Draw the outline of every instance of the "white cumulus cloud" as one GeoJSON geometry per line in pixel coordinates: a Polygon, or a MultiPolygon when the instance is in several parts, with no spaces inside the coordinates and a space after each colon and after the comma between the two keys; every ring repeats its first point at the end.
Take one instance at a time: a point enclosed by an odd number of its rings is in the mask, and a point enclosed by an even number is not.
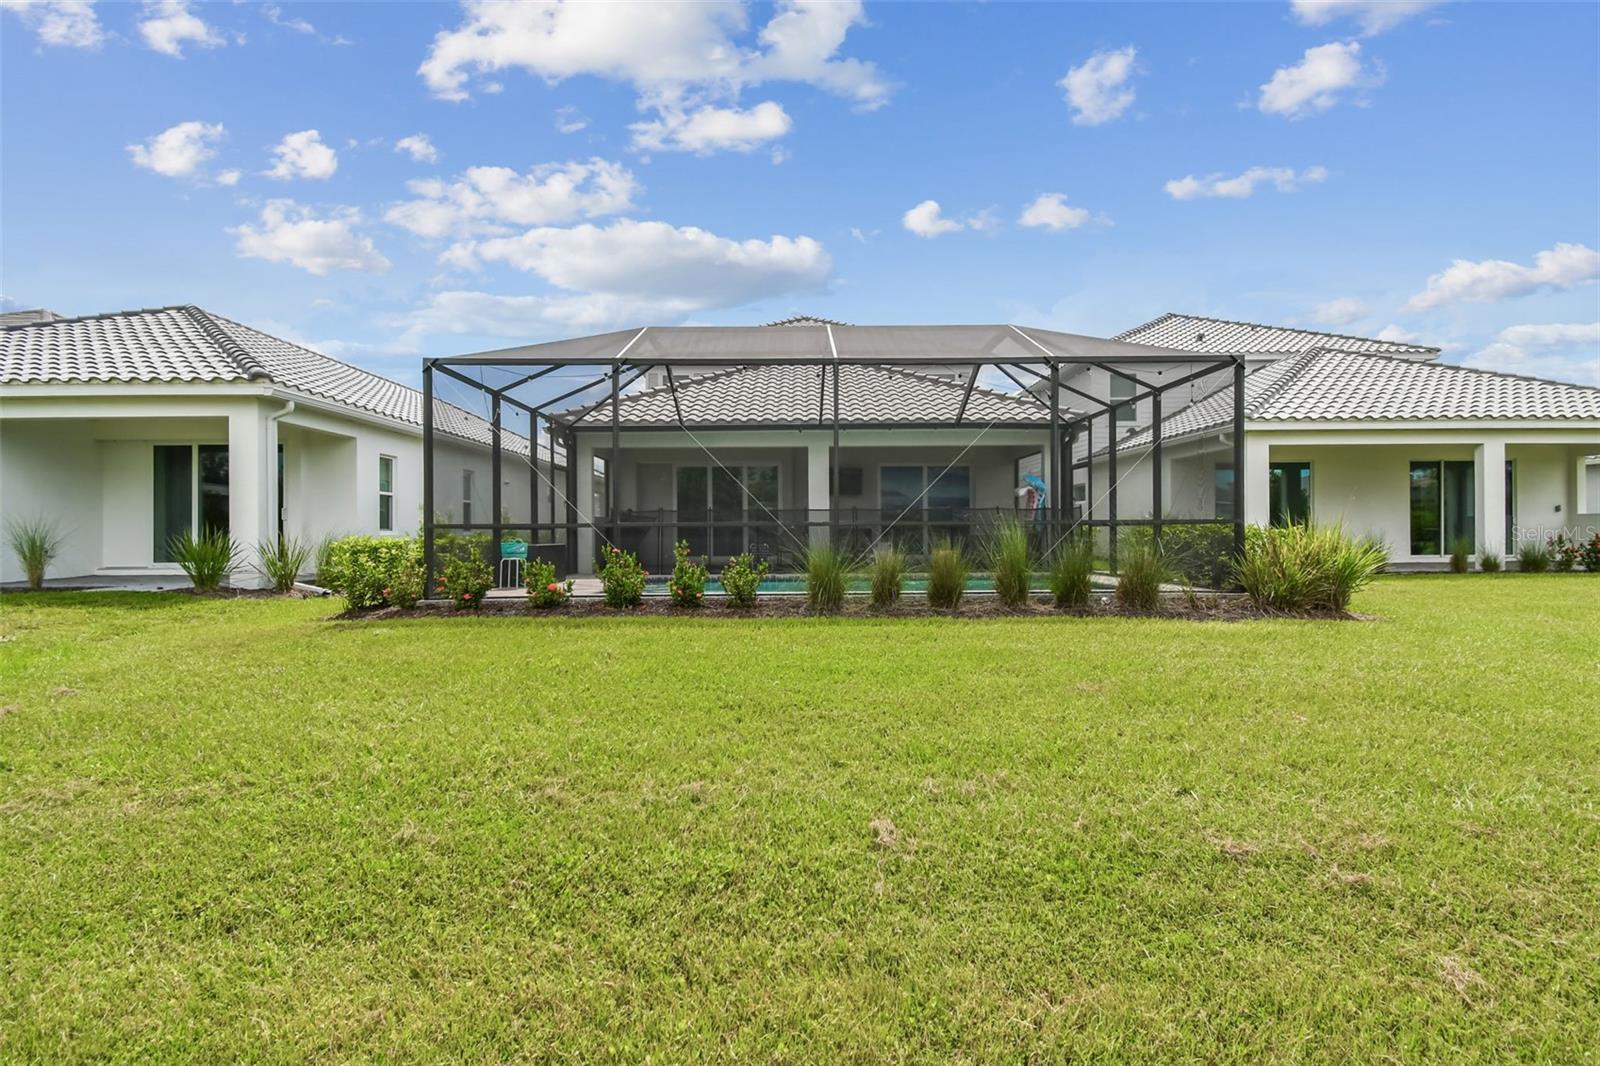
{"type": "Polygon", "coordinates": [[[206,48],[218,47],[226,43],[223,37],[191,11],[186,0],[147,0],[138,27],[141,35],[149,47],[161,53],[181,59],[185,42],[206,48]]]}
{"type": "Polygon", "coordinates": [[[450,181],[431,179],[407,183],[416,199],[393,205],[384,215],[386,221],[428,238],[506,235],[512,226],[541,226],[628,212],[640,188],[632,173],[620,164],[596,157],[587,161],[543,164],[522,175],[508,167],[474,166],[450,181]]]}
{"type": "Polygon", "coordinates": [[[265,172],[267,176],[280,180],[290,180],[295,178],[326,179],[332,176],[338,165],[335,149],[321,142],[319,130],[309,129],[286,135],[273,150],[274,160],[272,167],[265,172]]]}
{"type": "Polygon", "coordinates": [[[1071,68],[1058,84],[1065,91],[1067,101],[1073,110],[1072,122],[1079,125],[1100,125],[1120,117],[1135,101],[1135,92],[1127,83],[1135,72],[1136,48],[1130,45],[1122,48],[1097,52],[1082,64],[1071,68]]]}
{"type": "Polygon", "coordinates": [[[12,12],[35,33],[41,44],[62,47],[97,48],[105,39],[106,35],[90,0],[0,0],[0,7],[12,12]]]}
{"type": "Polygon", "coordinates": [[[1266,167],[1256,166],[1230,177],[1216,172],[1199,178],[1193,175],[1167,181],[1163,189],[1175,200],[1185,201],[1203,198],[1223,198],[1242,199],[1251,197],[1259,184],[1270,184],[1280,192],[1293,192],[1302,185],[1319,183],[1327,179],[1328,173],[1323,166],[1311,166],[1300,171],[1287,167],[1266,167]]]}
{"type": "Polygon", "coordinates": [[[634,148],[645,150],[686,151],[701,155],[708,155],[720,150],[749,152],[786,135],[792,127],[792,121],[782,106],[767,100],[749,109],[708,106],[689,112],[663,106],[655,119],[631,125],[634,148]]]}
{"type": "Polygon", "coordinates": [[[1490,302],[1523,295],[1543,289],[1565,289],[1600,278],[1600,253],[1582,244],[1559,243],[1550,249],[1538,252],[1531,266],[1500,260],[1455,260],[1448,268],[1428,278],[1423,290],[1409,300],[1408,307],[1413,310],[1425,310],[1459,302],[1490,302]]]}
{"type": "Polygon", "coordinates": [[[199,174],[204,163],[216,155],[214,145],[226,136],[225,128],[221,123],[209,124],[198,121],[187,121],[169,128],[139,144],[127,145],[126,149],[135,165],[169,177],[190,177],[199,174]]]}
{"type": "Polygon", "coordinates": [[[1380,330],[1374,335],[1376,339],[1397,343],[1424,345],[1421,335],[1397,324],[1391,323],[1380,330]]]}
{"type": "Polygon", "coordinates": [[[1364,66],[1360,58],[1361,46],[1358,41],[1331,43],[1306,49],[1300,64],[1277,69],[1267,84],[1261,85],[1258,106],[1262,112],[1281,115],[1290,119],[1299,119],[1329,110],[1339,102],[1342,94],[1350,90],[1374,87],[1382,83],[1384,75],[1380,65],[1364,66]]]}
{"type": "Polygon", "coordinates": [[[1068,205],[1065,193],[1046,193],[1039,196],[1025,208],[1019,218],[1019,223],[1025,227],[1042,228],[1057,232],[1078,228],[1090,220],[1090,212],[1086,209],[1068,205]]]}
{"type": "Polygon", "coordinates": [[[1374,36],[1394,27],[1408,19],[1437,5],[1441,0],[1291,0],[1291,8],[1298,21],[1307,26],[1321,26],[1338,19],[1347,17],[1355,19],[1365,36],[1374,36]]]}
{"type": "Polygon", "coordinates": [[[1525,324],[1505,327],[1493,341],[1466,361],[1469,366],[1588,384],[1600,385],[1600,322],[1584,323],[1525,324]]]}
{"type": "Polygon", "coordinates": [[[1355,297],[1343,297],[1324,302],[1316,306],[1312,313],[1312,320],[1319,324],[1331,326],[1347,326],[1367,317],[1369,310],[1364,301],[1355,297]]]}
{"type": "Polygon", "coordinates": [[[427,135],[422,133],[417,133],[399,139],[395,145],[395,151],[409,155],[413,161],[431,163],[437,161],[439,153],[427,135]]]}
{"type": "Polygon", "coordinates": [[[391,263],[376,248],[370,238],[356,231],[363,218],[355,208],[335,208],[323,214],[288,199],[274,199],[264,204],[257,224],[244,224],[229,231],[237,238],[236,251],[239,256],[291,264],[318,276],[324,276],[336,270],[381,273],[390,269],[391,263]]]}
{"type": "Polygon", "coordinates": [[[959,218],[947,218],[943,216],[941,205],[935,200],[929,199],[921,202],[905,212],[902,218],[903,227],[913,234],[926,238],[931,238],[960,230],[983,231],[993,229],[997,223],[992,212],[985,210],[959,218]]]}
{"type": "Polygon", "coordinates": [[[656,221],[618,220],[604,226],[584,224],[568,228],[538,227],[518,235],[464,243],[451,250],[450,262],[498,262],[535,274],[559,289],[649,302],[681,312],[727,307],[789,293],[815,291],[827,280],[833,263],[820,242],[805,236],[736,241],[696,227],[679,227],[656,221]]]}

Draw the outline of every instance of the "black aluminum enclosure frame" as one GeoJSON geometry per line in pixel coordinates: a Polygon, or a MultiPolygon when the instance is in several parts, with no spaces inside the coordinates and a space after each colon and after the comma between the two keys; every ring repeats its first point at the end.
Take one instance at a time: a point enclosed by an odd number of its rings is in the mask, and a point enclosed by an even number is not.
{"type": "MultiPolygon", "coordinates": [[[[994,422],[995,426],[1047,431],[1050,456],[1045,527],[1053,541],[1071,528],[1107,529],[1110,567],[1116,568],[1118,528],[1149,526],[1158,542],[1164,526],[1218,524],[1219,519],[1163,517],[1162,393],[1228,370],[1232,375],[1233,552],[1242,556],[1245,540],[1245,353],[1188,353],[1127,344],[1113,355],[1066,355],[1048,350],[1026,334],[1018,333],[1039,349],[1025,359],[933,354],[889,357],[806,355],[731,357],[721,352],[693,358],[627,360],[627,351],[645,330],[640,329],[616,356],[556,356],[537,354],[542,345],[526,346],[422,360],[424,589],[434,591],[436,533],[442,530],[490,531],[496,571],[505,531],[564,532],[569,572],[577,568],[577,532],[598,525],[578,515],[577,422],[609,402],[612,416],[607,427],[584,427],[584,432],[609,432],[612,460],[621,450],[620,402],[622,390],[656,366],[664,368],[677,424],[626,427],[630,433],[654,430],[676,432],[685,427],[672,366],[832,366],[832,374],[823,374],[817,423],[772,425],[693,423],[696,430],[832,427],[829,528],[836,537],[840,519],[838,492],[842,425],[839,406],[839,366],[858,365],[886,368],[944,365],[971,368],[955,422],[849,422],[850,430],[955,428],[964,425],[968,402],[981,369],[992,366],[1018,386],[1021,394],[1049,408],[1049,422],[994,422]],[[491,412],[492,523],[454,523],[435,520],[435,373],[488,395],[491,412]],[[1149,447],[1152,468],[1151,519],[1118,519],[1116,409],[1147,399],[1153,404],[1149,447]],[[514,406],[529,417],[530,523],[502,521],[502,405],[514,406]],[[605,368],[601,376],[533,407],[509,393],[558,370],[571,367],[605,368]],[[1062,367],[1094,366],[1134,382],[1134,395],[1113,400],[1096,397],[1060,380],[1062,367]],[[1095,420],[1103,419],[1107,471],[1106,518],[1094,518],[1095,420]],[[550,522],[538,522],[539,425],[543,421],[548,442],[550,522]],[[1067,524],[1062,484],[1085,469],[1085,515],[1067,524]],[[461,367],[526,368],[524,375],[498,389],[460,372],[461,367]],[[1200,368],[1170,381],[1153,383],[1121,368],[1140,365],[1165,366],[1189,364],[1200,368]],[[566,521],[556,522],[555,456],[558,439],[566,452],[566,521]],[[600,400],[557,418],[552,407],[601,386],[610,386],[600,400]],[[1063,392],[1098,409],[1085,411],[1061,409],[1063,392]],[[1026,386],[1018,373],[1048,384],[1048,401],[1026,386]],[[1083,439],[1083,458],[1073,461],[1074,445],[1083,439]]],[[[619,539],[621,524],[608,460],[606,521],[613,541],[619,539]]]]}

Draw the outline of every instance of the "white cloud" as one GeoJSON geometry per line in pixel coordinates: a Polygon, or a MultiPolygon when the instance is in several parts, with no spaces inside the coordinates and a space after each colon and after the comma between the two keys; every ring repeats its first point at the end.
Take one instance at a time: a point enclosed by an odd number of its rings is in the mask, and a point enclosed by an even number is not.
{"type": "Polygon", "coordinates": [[[786,135],[792,127],[792,121],[781,105],[767,100],[749,109],[706,106],[688,113],[676,108],[662,107],[656,119],[631,125],[634,147],[643,150],[688,151],[701,155],[708,155],[720,150],[748,152],[786,135]]]}
{"type": "Polygon", "coordinates": [[[1090,212],[1086,209],[1067,205],[1065,193],[1046,193],[1040,195],[1024,210],[1019,218],[1019,223],[1025,227],[1044,228],[1056,232],[1078,228],[1090,220],[1090,212]]]}
{"type": "Polygon", "coordinates": [[[1263,112],[1298,119],[1329,110],[1339,102],[1340,94],[1348,90],[1374,87],[1382,83],[1384,76],[1381,66],[1364,67],[1361,61],[1359,41],[1331,43],[1306,49],[1300,64],[1277,69],[1269,82],[1261,86],[1258,107],[1263,112]]]}
{"type": "Polygon", "coordinates": [[[237,237],[236,251],[239,256],[289,263],[318,276],[324,276],[335,270],[383,273],[392,265],[375,247],[371,239],[355,231],[363,219],[355,208],[334,208],[322,217],[313,209],[286,199],[274,199],[263,205],[258,225],[245,224],[228,231],[237,237]]]}
{"type": "Polygon", "coordinates": [[[1467,365],[1494,370],[1600,385],[1600,322],[1515,325],[1503,329],[1494,341],[1466,361],[1467,365]]]}
{"type": "Polygon", "coordinates": [[[1526,294],[1542,289],[1565,289],[1600,278],[1600,253],[1582,244],[1557,243],[1553,248],[1536,253],[1532,267],[1501,260],[1456,260],[1445,270],[1430,276],[1423,291],[1409,299],[1408,307],[1413,310],[1425,310],[1459,302],[1490,302],[1526,294]]]}
{"type": "Polygon", "coordinates": [[[1436,6],[1441,0],[1291,0],[1291,8],[1298,21],[1307,26],[1321,26],[1340,18],[1351,17],[1359,22],[1363,36],[1374,36],[1394,27],[1409,18],[1436,6]]]}
{"type": "Polygon", "coordinates": [[[1364,301],[1354,296],[1334,299],[1320,304],[1312,311],[1312,320],[1319,324],[1331,326],[1347,326],[1367,317],[1369,310],[1364,301]]]}
{"type": "Polygon", "coordinates": [[[500,262],[535,274],[560,289],[651,302],[685,311],[732,306],[787,293],[816,291],[828,278],[833,263],[820,242],[805,236],[735,241],[695,227],[677,227],[657,221],[618,220],[603,227],[585,224],[569,228],[538,227],[516,236],[459,244],[448,253],[449,261],[461,264],[479,261],[500,262]]]}
{"type": "Polygon", "coordinates": [[[288,180],[296,178],[327,179],[337,170],[336,150],[322,142],[318,130],[310,129],[286,135],[273,150],[274,163],[265,175],[280,180],[288,180]]]}
{"type": "Polygon", "coordinates": [[[923,201],[904,213],[902,223],[905,229],[921,237],[930,238],[959,230],[987,231],[995,228],[998,223],[991,210],[985,210],[959,218],[943,218],[941,205],[932,199],[923,201]]]}
{"type": "Polygon", "coordinates": [[[449,182],[436,179],[410,182],[407,187],[419,198],[392,206],[385,214],[385,220],[426,238],[506,235],[509,226],[539,226],[616,214],[629,210],[640,188],[632,173],[617,163],[594,157],[586,162],[551,163],[532,168],[524,176],[507,167],[473,167],[449,182]]]}
{"type": "Polygon", "coordinates": [[[202,164],[216,156],[214,145],[227,135],[223,124],[211,124],[188,120],[151,137],[141,144],[127,145],[126,149],[135,165],[169,177],[189,177],[199,175],[202,164]]]}
{"type": "Polygon", "coordinates": [[[1380,330],[1374,335],[1377,339],[1389,342],[1420,345],[1424,343],[1420,334],[1395,324],[1391,323],[1380,330]]]}
{"type": "Polygon", "coordinates": [[[575,106],[563,106],[556,111],[556,129],[563,134],[574,134],[588,127],[588,121],[575,106]]]}
{"type": "Polygon", "coordinates": [[[242,172],[237,169],[228,169],[217,174],[215,180],[219,185],[231,187],[237,185],[242,176],[242,172]]]}
{"type": "Polygon", "coordinates": [[[1297,172],[1293,168],[1254,166],[1234,177],[1227,177],[1219,173],[1213,173],[1202,178],[1191,175],[1167,181],[1163,189],[1175,200],[1186,201],[1201,198],[1250,198],[1259,184],[1269,183],[1281,192],[1292,192],[1304,184],[1315,184],[1326,180],[1328,173],[1323,166],[1312,166],[1297,172]]]}
{"type": "Polygon", "coordinates": [[[437,161],[439,154],[429,137],[423,132],[400,138],[395,145],[395,150],[409,155],[413,161],[431,163],[437,161]]]}
{"type": "Polygon", "coordinates": [[[421,338],[428,334],[492,336],[526,340],[540,337],[605,332],[630,325],[677,320],[698,310],[693,301],[655,301],[630,299],[603,294],[561,295],[501,295],[469,290],[451,290],[432,293],[424,305],[388,319],[388,324],[404,328],[405,334],[392,346],[396,351],[419,351],[421,338]]]}
{"type": "Polygon", "coordinates": [[[106,35],[89,0],[0,0],[0,8],[14,12],[24,24],[34,31],[41,44],[52,46],[96,48],[105,40],[106,35]]]}
{"type": "Polygon", "coordinates": [[[190,11],[186,0],[147,0],[138,28],[147,45],[154,50],[181,59],[184,42],[191,42],[197,46],[207,48],[218,47],[226,43],[223,37],[190,11]]]}
{"type": "Polygon", "coordinates": [[[1097,52],[1082,64],[1071,68],[1057,84],[1066,91],[1066,98],[1073,111],[1072,122],[1079,125],[1099,125],[1120,117],[1134,103],[1135,91],[1126,84],[1135,71],[1136,48],[1130,45],[1119,49],[1097,52]]]}
{"type": "Polygon", "coordinates": [[[285,17],[280,7],[275,4],[266,4],[263,9],[263,13],[269,22],[302,34],[313,36],[317,36],[318,32],[315,27],[305,19],[297,17],[285,17]]]}

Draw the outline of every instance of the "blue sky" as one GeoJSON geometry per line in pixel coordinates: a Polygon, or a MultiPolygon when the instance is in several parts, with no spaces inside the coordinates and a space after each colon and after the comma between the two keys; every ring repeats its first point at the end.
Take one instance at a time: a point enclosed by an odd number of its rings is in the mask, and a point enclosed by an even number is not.
{"type": "Polygon", "coordinates": [[[407,381],[415,379],[419,358],[655,322],[756,323],[802,311],[852,322],[1013,321],[1106,335],[1172,310],[1440,343],[1450,360],[1600,384],[1600,6],[1343,2],[1155,5],[602,5],[18,3],[4,0],[0,288],[9,306],[47,306],[68,315],[189,301],[407,381]]]}

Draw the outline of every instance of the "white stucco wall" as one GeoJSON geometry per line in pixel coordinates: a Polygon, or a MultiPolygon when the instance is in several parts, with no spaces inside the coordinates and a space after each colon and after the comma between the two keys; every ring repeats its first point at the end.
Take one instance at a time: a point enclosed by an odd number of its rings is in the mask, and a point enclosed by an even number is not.
{"type": "MultiPolygon", "coordinates": [[[[103,518],[99,502],[103,456],[94,441],[74,432],[70,426],[47,423],[23,423],[0,420],[0,512],[6,521],[25,522],[41,519],[53,523],[63,538],[60,556],[49,573],[85,573],[100,565],[103,518]],[[63,491],[63,486],[75,486],[74,491],[63,491]]],[[[26,577],[7,543],[0,565],[0,581],[18,581],[26,577]]]]}

